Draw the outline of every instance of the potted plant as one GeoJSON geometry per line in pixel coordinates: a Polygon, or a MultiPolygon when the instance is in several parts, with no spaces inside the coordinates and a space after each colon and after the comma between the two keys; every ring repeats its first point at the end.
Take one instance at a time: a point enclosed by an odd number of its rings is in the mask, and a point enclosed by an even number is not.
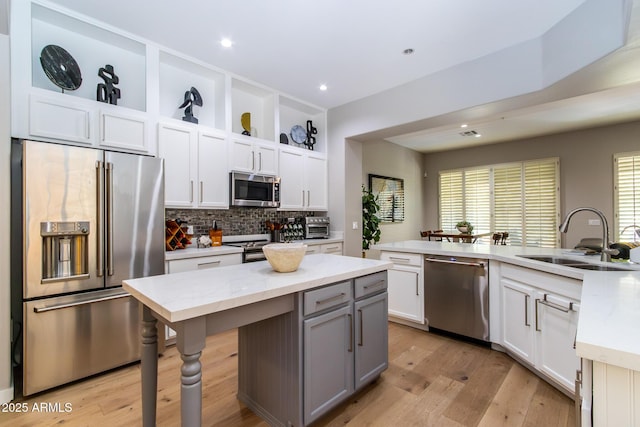
{"type": "Polygon", "coordinates": [[[377,243],[380,239],[379,219],[376,215],[380,208],[380,207],[377,201],[377,195],[374,195],[370,190],[366,190],[364,186],[362,186],[362,218],[363,222],[362,229],[362,240],[363,258],[366,256],[364,251],[369,249],[372,242],[377,243]]]}
{"type": "Polygon", "coordinates": [[[461,221],[456,224],[456,227],[460,233],[467,234],[471,234],[474,228],[470,222],[466,221],[461,221]]]}

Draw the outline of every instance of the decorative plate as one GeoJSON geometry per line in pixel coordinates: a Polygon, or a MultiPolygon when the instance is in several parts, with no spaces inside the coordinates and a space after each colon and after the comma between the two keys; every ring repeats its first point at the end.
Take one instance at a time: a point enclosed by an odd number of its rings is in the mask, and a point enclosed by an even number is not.
{"type": "Polygon", "coordinates": [[[301,126],[299,125],[294,125],[291,130],[290,134],[293,141],[298,144],[304,144],[306,141],[307,137],[307,133],[305,129],[301,126]]]}
{"type": "Polygon", "coordinates": [[[53,45],[46,45],[41,52],[40,61],[43,69],[48,78],[57,86],[64,90],[75,90],[79,88],[82,82],[82,78],[80,68],[75,60],[66,50],[59,46],[53,45]]]}

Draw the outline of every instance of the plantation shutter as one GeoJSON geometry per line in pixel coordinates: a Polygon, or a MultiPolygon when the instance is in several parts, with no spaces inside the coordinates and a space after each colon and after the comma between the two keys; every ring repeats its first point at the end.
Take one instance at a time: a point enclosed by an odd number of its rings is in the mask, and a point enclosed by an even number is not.
{"type": "Polygon", "coordinates": [[[455,229],[455,224],[460,221],[463,215],[463,170],[440,172],[439,181],[439,201],[440,227],[444,230],[451,230],[455,229]]]}
{"type": "Polygon", "coordinates": [[[491,210],[490,187],[490,168],[484,168],[482,169],[476,169],[466,170],[464,174],[464,205],[463,216],[458,217],[456,222],[466,220],[474,226],[473,233],[479,233],[491,231],[491,210]]]}
{"type": "Polygon", "coordinates": [[[559,207],[558,159],[552,159],[545,161],[524,162],[524,246],[543,247],[559,247],[559,233],[558,229],[559,207]]]}
{"type": "Polygon", "coordinates": [[[524,228],[523,225],[523,199],[522,164],[512,165],[498,166],[494,168],[493,175],[494,187],[493,185],[494,197],[494,224],[493,231],[498,232],[508,232],[510,244],[520,246],[522,245],[524,228]]]}
{"type": "Polygon", "coordinates": [[[616,241],[637,241],[638,237],[633,226],[640,226],[640,153],[627,153],[614,156],[614,178],[615,198],[614,202],[615,226],[615,230],[614,237],[616,241]]]}

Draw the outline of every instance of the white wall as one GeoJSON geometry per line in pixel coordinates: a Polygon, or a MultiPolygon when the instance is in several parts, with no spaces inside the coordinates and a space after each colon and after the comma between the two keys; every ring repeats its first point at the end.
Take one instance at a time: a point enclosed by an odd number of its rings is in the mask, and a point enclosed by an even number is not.
{"type": "MultiPolygon", "coordinates": [[[[423,204],[423,154],[384,141],[362,143],[362,182],[366,189],[368,185],[368,175],[372,174],[404,179],[405,201],[405,218],[403,222],[393,223],[381,223],[380,227],[381,233],[380,243],[419,239],[419,232],[422,228],[423,218],[422,208],[423,204]]],[[[370,250],[366,257],[373,258],[379,258],[379,251],[370,250]]]]}
{"type": "Polygon", "coordinates": [[[0,402],[7,402],[13,399],[13,391],[11,361],[10,306],[10,256],[7,238],[10,232],[10,214],[9,210],[10,202],[10,99],[6,95],[10,93],[9,74],[9,36],[0,33],[0,93],[4,95],[0,97],[0,235],[5,237],[4,244],[0,245],[0,402]]]}

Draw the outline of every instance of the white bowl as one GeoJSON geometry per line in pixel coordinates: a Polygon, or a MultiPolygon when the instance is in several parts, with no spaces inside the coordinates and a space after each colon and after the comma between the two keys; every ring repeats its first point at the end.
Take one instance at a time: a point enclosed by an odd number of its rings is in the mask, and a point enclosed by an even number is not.
{"type": "Polygon", "coordinates": [[[283,273],[297,270],[306,252],[307,245],[300,243],[273,243],[265,245],[262,249],[267,259],[274,271],[283,273]]]}

